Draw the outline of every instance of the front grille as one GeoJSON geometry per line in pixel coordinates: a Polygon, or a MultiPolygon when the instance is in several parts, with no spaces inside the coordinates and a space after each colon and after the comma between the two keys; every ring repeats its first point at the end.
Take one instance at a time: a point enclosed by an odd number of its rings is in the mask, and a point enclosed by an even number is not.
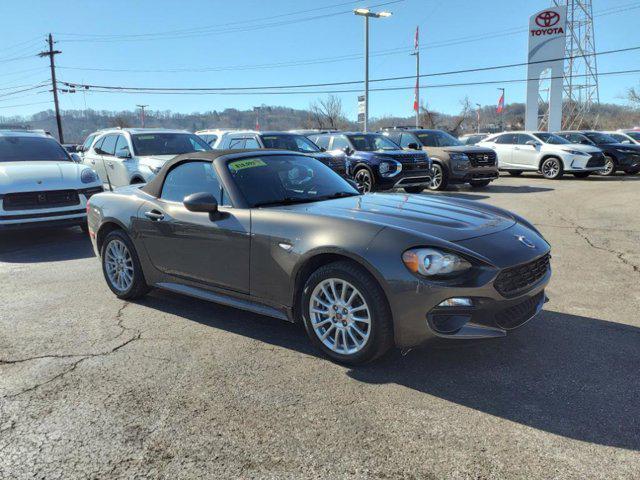
{"type": "Polygon", "coordinates": [[[592,154],[586,165],[586,168],[600,167],[604,167],[605,165],[605,158],[604,154],[600,153],[596,153],[598,154],[592,154]]]}
{"type": "Polygon", "coordinates": [[[544,298],[544,292],[540,292],[532,297],[516,305],[510,307],[495,314],[495,320],[497,325],[505,329],[510,329],[518,327],[531,318],[536,312],[540,304],[544,298]]]}
{"type": "Polygon", "coordinates": [[[73,190],[56,190],[54,191],[28,192],[12,193],[4,195],[3,200],[3,210],[8,211],[41,209],[72,206],[80,203],[79,197],[77,191],[73,190]]]}
{"type": "Polygon", "coordinates": [[[465,152],[470,161],[471,165],[475,167],[480,166],[494,166],[496,163],[496,153],[492,151],[485,152],[465,152]]]}
{"type": "Polygon", "coordinates": [[[494,282],[494,286],[499,293],[505,297],[510,297],[518,295],[536,283],[545,276],[550,267],[550,255],[548,254],[526,264],[508,268],[500,272],[494,282]]]}

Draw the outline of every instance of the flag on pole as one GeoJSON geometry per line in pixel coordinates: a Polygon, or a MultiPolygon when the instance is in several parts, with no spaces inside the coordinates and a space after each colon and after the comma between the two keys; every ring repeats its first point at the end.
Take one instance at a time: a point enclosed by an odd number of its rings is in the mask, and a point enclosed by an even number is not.
{"type": "Polygon", "coordinates": [[[258,116],[256,116],[255,130],[258,131],[260,131],[260,125],[258,116]]]}
{"type": "Polygon", "coordinates": [[[496,111],[499,115],[504,109],[504,91],[503,91],[498,101],[496,111]]]}
{"type": "MultiPolygon", "coordinates": [[[[419,79],[417,76],[416,79],[414,94],[414,99],[413,110],[418,113],[419,109],[419,79]]],[[[414,42],[414,49],[417,55],[419,44],[419,26],[416,27],[414,42]]]]}

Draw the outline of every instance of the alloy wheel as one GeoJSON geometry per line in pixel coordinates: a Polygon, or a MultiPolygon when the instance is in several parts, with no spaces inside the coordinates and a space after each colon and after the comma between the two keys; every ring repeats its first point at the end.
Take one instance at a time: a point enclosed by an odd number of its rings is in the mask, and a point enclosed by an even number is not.
{"type": "Polygon", "coordinates": [[[356,172],[354,178],[363,193],[367,193],[371,192],[372,188],[372,181],[370,172],[367,169],[363,168],[356,172]]]}
{"type": "Polygon", "coordinates": [[[439,165],[434,163],[432,167],[432,174],[431,181],[429,185],[429,189],[433,190],[437,190],[441,187],[443,179],[443,170],[439,165]]]}
{"type": "Polygon", "coordinates": [[[126,291],[132,286],[134,275],[134,271],[133,260],[128,248],[121,240],[113,239],[107,246],[105,250],[104,260],[105,268],[109,281],[114,288],[122,293],[126,291]]]}
{"type": "Polygon", "coordinates": [[[542,168],[543,177],[552,179],[557,177],[560,171],[560,165],[558,160],[554,158],[550,158],[543,163],[542,168]]]}
{"type": "Polygon", "coordinates": [[[615,170],[615,165],[613,159],[610,157],[606,156],[605,159],[605,164],[604,169],[598,172],[600,175],[605,176],[609,176],[613,174],[615,170]]]}
{"type": "Polygon", "coordinates": [[[331,350],[342,355],[352,355],[362,350],[369,340],[372,326],[372,320],[371,311],[362,293],[353,284],[338,278],[330,278],[320,282],[311,293],[309,304],[309,315],[312,329],[322,343],[331,350]]]}

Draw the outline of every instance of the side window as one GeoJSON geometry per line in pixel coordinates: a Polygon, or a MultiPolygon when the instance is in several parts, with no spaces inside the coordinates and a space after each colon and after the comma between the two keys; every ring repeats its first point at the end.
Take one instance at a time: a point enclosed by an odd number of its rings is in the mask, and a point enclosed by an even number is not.
{"type": "Polygon", "coordinates": [[[326,151],[329,147],[329,143],[330,137],[326,135],[322,135],[320,136],[314,136],[309,138],[319,147],[324,148],[326,151]]]}
{"type": "Polygon", "coordinates": [[[229,138],[229,143],[227,148],[232,149],[243,149],[245,144],[245,138],[229,138]]]}
{"type": "Polygon", "coordinates": [[[96,151],[101,148],[102,145],[104,141],[105,137],[103,137],[98,139],[93,147],[94,150],[96,151]]]}
{"type": "Polygon", "coordinates": [[[119,135],[107,135],[101,147],[100,147],[104,155],[114,155],[115,153],[115,148],[117,139],[119,135]]]}
{"type": "Polygon", "coordinates": [[[345,136],[342,135],[338,135],[333,137],[332,149],[334,150],[343,149],[350,146],[345,136]]]}
{"type": "MultiPolygon", "coordinates": [[[[411,134],[407,133],[403,133],[400,138],[400,146],[404,148],[408,148],[409,144],[415,143],[416,144],[418,143],[416,139],[411,134]]],[[[392,138],[390,139],[397,142],[397,139],[389,137],[392,138]]]]}
{"type": "Polygon", "coordinates": [[[500,144],[516,144],[517,142],[514,134],[505,134],[498,137],[497,136],[495,143],[500,144]]]}
{"type": "Polygon", "coordinates": [[[517,144],[521,145],[525,145],[527,141],[534,140],[536,140],[534,138],[528,135],[524,134],[517,134],[515,135],[517,144]]]}
{"type": "Polygon", "coordinates": [[[180,164],[171,170],[167,175],[164,182],[161,195],[162,200],[178,202],[182,202],[186,196],[194,193],[205,192],[212,193],[220,203],[221,201],[220,183],[211,162],[194,161],[180,164]]]}
{"type": "Polygon", "coordinates": [[[244,147],[246,149],[257,149],[261,148],[256,138],[250,137],[251,138],[246,138],[246,141],[244,147]]]}
{"type": "Polygon", "coordinates": [[[84,151],[87,151],[90,147],[92,143],[96,136],[97,135],[89,135],[83,144],[83,147],[84,151]]]}
{"type": "Polygon", "coordinates": [[[118,135],[116,144],[115,149],[115,155],[119,157],[124,158],[131,155],[131,154],[128,142],[124,135],[118,135]]]}

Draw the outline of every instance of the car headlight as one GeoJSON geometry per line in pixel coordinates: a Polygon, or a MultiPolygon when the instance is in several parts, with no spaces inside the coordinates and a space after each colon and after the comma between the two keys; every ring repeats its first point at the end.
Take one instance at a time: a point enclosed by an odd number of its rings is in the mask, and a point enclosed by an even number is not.
{"type": "Polygon", "coordinates": [[[98,177],[96,173],[91,169],[83,169],[80,176],[81,182],[86,184],[90,183],[94,183],[98,181],[98,177]]]}
{"type": "Polygon", "coordinates": [[[405,251],[402,256],[403,262],[408,269],[414,273],[424,276],[432,276],[445,275],[466,270],[470,268],[471,264],[461,257],[455,254],[431,248],[418,248],[405,251]]]}
{"type": "Polygon", "coordinates": [[[449,155],[451,160],[458,161],[469,161],[469,159],[467,155],[463,153],[450,153],[449,155]]]}
{"type": "Polygon", "coordinates": [[[568,153],[573,155],[582,156],[589,156],[591,155],[585,152],[574,150],[564,150],[568,153]]]}

